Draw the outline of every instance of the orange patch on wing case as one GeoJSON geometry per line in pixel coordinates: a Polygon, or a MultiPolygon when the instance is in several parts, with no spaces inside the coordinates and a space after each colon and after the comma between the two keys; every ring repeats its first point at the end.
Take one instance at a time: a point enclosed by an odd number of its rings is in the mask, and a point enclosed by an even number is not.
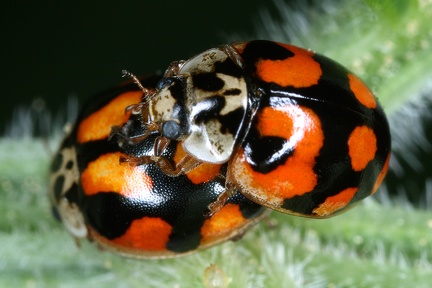
{"type": "Polygon", "coordinates": [[[262,80],[269,83],[272,82],[277,84],[283,87],[292,86],[296,88],[310,87],[310,86],[318,84],[318,81],[322,75],[322,71],[319,63],[315,61],[312,57],[314,53],[294,46],[283,44],[279,44],[295,54],[294,56],[281,60],[267,60],[265,59],[261,60],[256,64],[257,74],[262,80]]]}
{"type": "Polygon", "coordinates": [[[378,189],[382,183],[386,175],[387,171],[389,167],[390,158],[390,154],[388,155],[383,167],[378,176],[375,182],[372,190],[372,194],[374,194],[378,189]]]}
{"type": "Polygon", "coordinates": [[[201,236],[202,234],[201,244],[210,243],[229,235],[230,234],[243,223],[246,221],[246,220],[241,213],[240,208],[238,205],[228,203],[223,207],[214,215],[209,219],[206,220],[201,228],[201,236]]]}
{"type": "Polygon", "coordinates": [[[166,244],[169,240],[169,237],[172,231],[172,226],[160,218],[146,217],[142,217],[144,218],[134,220],[131,224],[128,230],[121,236],[110,241],[119,246],[134,249],[142,250],[155,251],[166,250],[166,244]]]}
{"type": "Polygon", "coordinates": [[[349,203],[354,196],[358,190],[357,186],[356,187],[348,188],[344,190],[333,196],[327,197],[326,200],[315,209],[312,212],[318,216],[327,216],[333,214],[334,212],[343,208],[349,203]]]}
{"type": "Polygon", "coordinates": [[[348,74],[349,83],[351,91],[355,94],[354,95],[359,102],[366,107],[371,109],[375,109],[377,105],[376,99],[375,98],[373,94],[369,89],[359,78],[352,74],[348,74]]]}
{"type": "Polygon", "coordinates": [[[275,169],[265,174],[255,172],[247,162],[243,149],[240,149],[232,163],[230,169],[231,178],[236,182],[242,193],[252,198],[259,203],[269,204],[270,206],[277,207],[281,206],[284,199],[291,198],[298,195],[302,195],[312,190],[317,183],[317,176],[313,169],[315,162],[315,158],[319,153],[324,141],[324,136],[319,118],[311,109],[294,105],[286,105],[286,106],[274,108],[270,107],[265,107],[257,116],[259,120],[257,127],[262,136],[275,136],[287,139],[294,150],[293,154],[282,164],[275,169]]]}
{"type": "Polygon", "coordinates": [[[135,166],[119,163],[119,159],[123,154],[119,152],[114,153],[104,154],[90,163],[84,170],[81,175],[81,185],[85,194],[87,195],[91,195],[103,192],[116,192],[126,197],[139,198],[145,197],[152,189],[153,185],[151,177],[147,176],[140,166],[135,166]]]}
{"type": "MultiPolygon", "coordinates": [[[[221,166],[223,166],[219,164],[203,163],[198,166],[185,174],[191,182],[195,184],[205,183],[215,178],[219,174],[221,166]]],[[[175,154],[173,158],[174,162],[177,163],[187,154],[182,147],[181,142],[178,142],[175,154]]]]}
{"type": "Polygon", "coordinates": [[[111,131],[111,126],[120,126],[127,122],[130,113],[125,113],[125,109],[128,105],[139,103],[143,93],[140,91],[134,91],[132,92],[127,92],[120,95],[111,101],[100,109],[81,121],[78,127],[77,140],[80,143],[91,141],[104,139],[108,137],[111,131]]]}
{"type": "Polygon", "coordinates": [[[374,131],[370,128],[366,126],[357,126],[353,131],[349,137],[348,142],[348,150],[351,161],[352,168],[356,171],[360,171],[366,168],[367,164],[374,159],[377,148],[377,140],[374,131]]]}

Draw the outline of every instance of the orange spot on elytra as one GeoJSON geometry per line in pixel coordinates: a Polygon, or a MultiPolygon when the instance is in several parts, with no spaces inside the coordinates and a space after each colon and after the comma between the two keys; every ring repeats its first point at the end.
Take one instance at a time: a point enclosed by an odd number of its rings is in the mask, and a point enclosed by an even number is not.
{"type": "Polygon", "coordinates": [[[369,89],[359,78],[352,74],[348,74],[349,83],[351,91],[352,91],[359,102],[363,105],[368,108],[375,109],[377,105],[376,99],[375,98],[373,94],[369,89]]]}
{"type": "MultiPolygon", "coordinates": [[[[198,166],[185,174],[191,182],[195,184],[205,183],[215,178],[219,173],[220,169],[222,165],[219,164],[203,163],[198,166]]],[[[173,158],[174,162],[177,163],[187,154],[182,147],[181,142],[178,142],[175,154],[173,158]]]]}
{"type": "Polygon", "coordinates": [[[258,130],[262,136],[275,136],[285,138],[294,149],[293,153],[286,161],[273,170],[265,174],[254,171],[247,161],[243,149],[239,149],[239,151],[234,159],[229,172],[232,177],[244,195],[249,196],[259,203],[263,203],[275,207],[280,207],[285,199],[298,195],[302,195],[312,190],[317,185],[317,176],[314,171],[315,161],[323,144],[324,136],[319,118],[311,109],[295,105],[286,105],[286,106],[274,108],[270,107],[266,107],[261,110],[258,115],[258,130]]]}
{"type": "Polygon", "coordinates": [[[282,60],[260,60],[256,65],[256,73],[258,77],[267,82],[272,82],[284,87],[291,86],[298,88],[307,87],[318,84],[318,81],[322,75],[322,71],[319,63],[315,61],[312,57],[314,53],[310,51],[290,45],[278,43],[296,55],[282,60]]]}
{"type": "Polygon", "coordinates": [[[372,190],[372,194],[374,194],[378,189],[382,183],[384,179],[386,174],[389,167],[390,158],[390,154],[388,155],[383,167],[378,176],[375,182],[372,190]]]}
{"type": "Polygon", "coordinates": [[[122,126],[128,119],[130,113],[125,113],[125,108],[130,105],[138,103],[141,101],[142,93],[141,91],[135,91],[133,92],[127,92],[120,95],[101,108],[101,109],[93,113],[83,120],[78,127],[77,140],[80,143],[91,141],[104,139],[108,137],[111,131],[111,126],[122,126]]]}
{"type": "Polygon", "coordinates": [[[246,221],[246,220],[241,213],[240,208],[238,205],[228,203],[223,207],[214,215],[209,219],[205,221],[201,229],[201,236],[202,234],[201,244],[211,243],[219,239],[222,239],[233,232],[238,227],[246,221]]]}
{"type": "Polygon", "coordinates": [[[139,198],[148,197],[148,195],[152,189],[153,185],[151,178],[145,174],[141,167],[124,164],[119,164],[119,157],[123,155],[121,152],[116,152],[102,155],[88,165],[81,175],[81,185],[85,194],[87,195],[91,195],[102,192],[115,192],[127,197],[139,198]]]}
{"type": "Polygon", "coordinates": [[[351,159],[351,164],[354,171],[360,171],[364,169],[370,161],[374,159],[377,148],[377,142],[376,137],[374,131],[370,128],[366,126],[359,126],[354,129],[349,138],[348,143],[348,149],[349,155],[351,159]]]}
{"type": "Polygon", "coordinates": [[[344,190],[333,196],[327,197],[326,200],[315,209],[312,212],[318,216],[327,216],[333,214],[334,212],[343,208],[349,203],[354,196],[358,190],[357,186],[356,187],[348,188],[344,190]]]}
{"type": "Polygon", "coordinates": [[[259,115],[259,120],[257,126],[258,130],[262,136],[274,136],[283,138],[288,139],[294,134],[294,125],[295,117],[286,117],[287,115],[286,111],[282,109],[268,107],[264,107],[261,111],[259,115]]]}
{"type": "Polygon", "coordinates": [[[155,251],[166,250],[166,245],[169,240],[169,237],[172,231],[172,226],[160,218],[144,217],[143,218],[135,220],[132,222],[128,230],[121,236],[110,241],[118,246],[128,248],[142,250],[155,251]]]}

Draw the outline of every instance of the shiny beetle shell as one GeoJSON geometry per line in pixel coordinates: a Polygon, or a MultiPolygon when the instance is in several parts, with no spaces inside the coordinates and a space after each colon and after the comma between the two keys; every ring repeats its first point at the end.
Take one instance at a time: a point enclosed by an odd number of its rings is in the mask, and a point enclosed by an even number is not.
{"type": "Polygon", "coordinates": [[[178,176],[204,164],[227,164],[227,178],[225,184],[225,191],[212,208],[214,213],[223,206],[224,200],[238,191],[256,203],[289,214],[310,217],[327,217],[345,210],[376,191],[383,180],[388,168],[391,142],[388,123],[383,110],[374,95],[360,79],[335,61],[305,49],[271,41],[258,40],[249,42],[235,43],[208,50],[186,61],[173,62],[154,90],[150,91],[136,107],[135,113],[141,113],[145,124],[142,140],[154,130],[162,134],[154,143],[156,153],[152,156],[128,157],[128,161],[140,164],[154,163],[167,175],[178,176]],[[184,158],[174,166],[165,165],[163,151],[170,141],[178,141],[186,152],[184,158]]]}
{"type": "MultiPolygon", "coordinates": [[[[131,138],[142,133],[142,124],[136,115],[124,112],[128,105],[141,101],[143,93],[134,83],[129,83],[94,97],[88,104],[84,106],[72,131],[64,140],[51,166],[51,185],[50,198],[54,214],[76,239],[87,238],[95,242],[98,246],[125,256],[140,258],[167,258],[187,254],[227,240],[237,238],[266,214],[264,208],[249,200],[239,193],[235,193],[217,213],[210,215],[208,206],[226,189],[224,180],[228,164],[205,164],[177,177],[169,177],[154,164],[142,165],[133,165],[129,163],[120,163],[120,159],[128,155],[152,155],[154,143],[159,134],[153,133],[137,144],[122,143],[121,148],[118,144],[122,136],[118,133],[110,140],[111,127],[124,125],[120,132],[131,138]]],[[[164,151],[163,156],[175,163],[186,154],[179,141],[171,141],[164,151]]],[[[154,87],[160,78],[153,76],[140,79],[145,87],[154,87]]]]}

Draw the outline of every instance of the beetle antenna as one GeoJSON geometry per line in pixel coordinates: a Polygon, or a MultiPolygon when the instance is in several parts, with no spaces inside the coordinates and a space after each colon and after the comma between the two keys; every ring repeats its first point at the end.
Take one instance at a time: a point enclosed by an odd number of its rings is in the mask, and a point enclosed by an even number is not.
{"type": "Polygon", "coordinates": [[[143,91],[145,95],[149,95],[153,93],[148,89],[144,87],[136,76],[132,73],[126,70],[122,70],[122,77],[127,77],[133,80],[134,83],[143,91]]]}

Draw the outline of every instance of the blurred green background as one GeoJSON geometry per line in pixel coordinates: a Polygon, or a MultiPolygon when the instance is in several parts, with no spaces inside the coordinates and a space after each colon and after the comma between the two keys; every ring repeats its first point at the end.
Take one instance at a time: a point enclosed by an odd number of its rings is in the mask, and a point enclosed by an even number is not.
{"type": "Polygon", "coordinates": [[[122,81],[121,70],[126,69],[136,74],[142,74],[165,69],[171,61],[185,59],[203,50],[224,43],[228,35],[239,34],[251,34],[259,17],[259,9],[264,7],[268,10],[276,11],[272,1],[241,0],[234,3],[230,0],[206,1],[85,1],[20,1],[1,1],[0,8],[1,34],[0,57],[1,61],[0,110],[0,136],[5,132],[4,127],[11,119],[13,109],[18,105],[30,106],[34,98],[45,99],[49,110],[55,111],[65,106],[66,98],[73,95],[82,101],[95,93],[113,86],[122,81]]]}

